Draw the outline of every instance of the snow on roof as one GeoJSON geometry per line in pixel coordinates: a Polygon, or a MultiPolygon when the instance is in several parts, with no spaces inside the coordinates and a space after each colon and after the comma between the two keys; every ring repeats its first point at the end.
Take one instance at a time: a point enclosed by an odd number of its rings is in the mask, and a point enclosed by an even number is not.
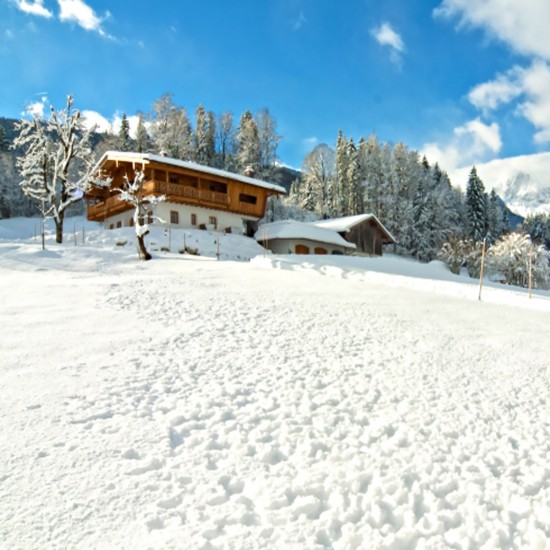
{"type": "Polygon", "coordinates": [[[253,237],[258,241],[266,241],[276,239],[301,239],[336,245],[351,249],[355,249],[356,245],[345,240],[336,232],[331,230],[315,226],[311,224],[300,222],[293,220],[283,220],[262,225],[253,237]]]}
{"type": "Polygon", "coordinates": [[[108,159],[116,160],[148,163],[153,162],[184,168],[186,168],[204,173],[239,181],[278,192],[286,195],[286,190],[281,186],[273,184],[254,178],[206,166],[190,161],[186,161],[149,153],[124,152],[118,151],[106,151],[94,168],[94,172],[108,159]]]}
{"type": "Polygon", "coordinates": [[[374,214],[370,213],[365,213],[363,214],[316,221],[310,223],[320,228],[329,229],[338,233],[346,232],[350,231],[352,227],[362,222],[373,218],[379,226],[387,235],[391,240],[395,242],[395,238],[391,234],[374,214]]]}

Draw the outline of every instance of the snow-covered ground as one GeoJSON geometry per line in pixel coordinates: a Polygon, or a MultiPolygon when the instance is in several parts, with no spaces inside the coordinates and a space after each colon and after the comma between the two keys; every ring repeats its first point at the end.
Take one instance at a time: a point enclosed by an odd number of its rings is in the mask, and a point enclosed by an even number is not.
{"type": "Polygon", "coordinates": [[[47,251],[41,251],[30,220],[0,220],[0,321],[2,325],[0,371],[0,548],[372,549],[377,548],[409,549],[548,548],[550,544],[550,294],[527,295],[521,290],[488,284],[480,303],[476,281],[454,277],[439,262],[423,265],[398,258],[330,258],[265,256],[253,241],[235,236],[221,236],[220,257],[244,259],[261,254],[251,261],[215,261],[216,234],[188,231],[185,239],[211,257],[177,254],[183,234],[171,234],[173,253],[162,252],[168,236],[158,229],[152,236],[155,260],[138,263],[129,231],[105,231],[68,220],[66,244],[57,247],[48,236],[47,251]]]}

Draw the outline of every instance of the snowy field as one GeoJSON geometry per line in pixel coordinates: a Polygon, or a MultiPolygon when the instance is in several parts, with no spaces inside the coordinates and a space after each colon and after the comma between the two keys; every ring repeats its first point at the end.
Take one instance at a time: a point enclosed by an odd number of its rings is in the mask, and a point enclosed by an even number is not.
{"type": "Polygon", "coordinates": [[[81,221],[66,223],[66,244],[57,246],[48,235],[47,251],[41,251],[30,220],[0,220],[0,321],[2,325],[0,368],[0,548],[239,549],[548,549],[550,543],[550,294],[538,292],[531,300],[523,290],[489,284],[479,303],[477,282],[451,275],[438,261],[424,266],[401,258],[330,258],[265,256],[255,242],[232,235],[221,237],[219,262],[216,233],[187,232],[185,241],[211,257],[177,254],[184,233],[156,231],[150,240],[155,260],[138,263],[130,232],[123,230],[105,232],[81,221]],[[173,253],[163,252],[170,237],[173,253]]]}

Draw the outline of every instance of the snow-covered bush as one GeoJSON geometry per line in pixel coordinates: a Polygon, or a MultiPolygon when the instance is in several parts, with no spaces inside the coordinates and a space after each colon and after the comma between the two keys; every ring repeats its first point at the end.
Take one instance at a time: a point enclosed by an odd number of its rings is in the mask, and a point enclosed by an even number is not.
{"type": "Polygon", "coordinates": [[[537,288],[548,289],[550,280],[549,261],[550,255],[543,245],[534,245],[531,241],[529,234],[512,233],[502,238],[489,249],[487,256],[488,269],[494,277],[499,279],[508,284],[527,287],[529,282],[529,267],[531,254],[532,274],[532,285],[537,288]]]}
{"type": "Polygon", "coordinates": [[[444,243],[438,254],[438,258],[447,264],[452,273],[456,274],[460,274],[462,267],[466,267],[470,277],[477,279],[480,275],[482,251],[482,242],[475,243],[471,240],[462,240],[454,239],[444,243]]]}
{"type": "Polygon", "coordinates": [[[438,254],[438,258],[447,264],[452,273],[456,274],[460,274],[461,269],[465,264],[467,256],[471,248],[471,242],[457,239],[453,239],[445,243],[444,243],[438,254]]]}

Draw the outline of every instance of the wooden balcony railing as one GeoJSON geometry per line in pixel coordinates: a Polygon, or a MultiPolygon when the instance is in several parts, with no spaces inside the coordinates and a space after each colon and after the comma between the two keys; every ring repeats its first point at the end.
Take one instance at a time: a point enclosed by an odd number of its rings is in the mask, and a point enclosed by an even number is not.
{"type": "Polygon", "coordinates": [[[176,198],[178,197],[219,205],[229,206],[229,197],[227,194],[209,190],[193,188],[194,187],[151,180],[144,184],[143,189],[146,194],[152,193],[176,198]]]}
{"type": "Polygon", "coordinates": [[[101,221],[105,218],[132,208],[132,206],[128,203],[120,200],[119,195],[118,194],[107,198],[101,202],[94,204],[89,204],[87,210],[87,216],[89,220],[97,221],[101,221]]]}

